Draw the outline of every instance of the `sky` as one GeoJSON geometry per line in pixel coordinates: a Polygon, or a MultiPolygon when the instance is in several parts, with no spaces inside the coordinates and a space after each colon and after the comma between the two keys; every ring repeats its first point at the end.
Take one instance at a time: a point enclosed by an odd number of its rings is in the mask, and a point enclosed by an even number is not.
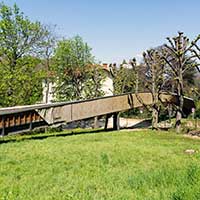
{"type": "Polygon", "coordinates": [[[4,0],[4,3],[10,6],[16,3],[21,10],[27,16],[33,21],[37,20],[44,24],[57,25],[56,32],[59,37],[64,37],[69,38],[79,34],[92,48],[92,52],[98,62],[109,63],[113,62],[120,63],[124,59],[128,60],[129,59],[135,57],[140,60],[143,51],[166,43],[166,37],[175,37],[178,31],[183,31],[190,39],[194,39],[200,32],[200,0],[4,0]]]}

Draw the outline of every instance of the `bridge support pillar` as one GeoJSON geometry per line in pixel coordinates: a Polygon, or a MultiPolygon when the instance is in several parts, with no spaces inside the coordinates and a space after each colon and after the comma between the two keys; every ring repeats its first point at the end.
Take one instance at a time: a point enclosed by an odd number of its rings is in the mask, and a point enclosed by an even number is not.
{"type": "Polygon", "coordinates": [[[109,115],[107,114],[105,118],[105,123],[104,130],[106,131],[108,127],[108,125],[109,115]]]}
{"type": "Polygon", "coordinates": [[[120,130],[119,117],[119,112],[117,112],[113,114],[113,129],[116,130],[120,130]]]}
{"type": "Polygon", "coordinates": [[[94,129],[99,128],[98,119],[97,115],[95,118],[94,116],[94,123],[93,127],[94,129]]]}
{"type": "Polygon", "coordinates": [[[1,135],[2,137],[5,136],[5,119],[3,115],[2,120],[2,126],[1,135]]]}

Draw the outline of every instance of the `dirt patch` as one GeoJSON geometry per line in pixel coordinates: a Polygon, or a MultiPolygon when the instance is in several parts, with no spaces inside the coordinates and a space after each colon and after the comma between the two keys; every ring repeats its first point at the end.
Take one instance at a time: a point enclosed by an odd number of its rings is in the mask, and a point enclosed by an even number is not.
{"type": "Polygon", "coordinates": [[[183,134],[185,135],[183,136],[188,138],[200,140],[200,137],[195,135],[193,135],[183,134]]]}
{"type": "MultiPolygon", "coordinates": [[[[143,128],[147,128],[151,126],[151,121],[149,120],[144,119],[140,119],[124,118],[120,118],[120,126],[121,128],[125,128],[127,130],[128,128],[136,130],[134,129],[138,129],[138,130],[142,128],[143,130],[143,128]]],[[[112,128],[113,124],[113,120],[114,119],[110,118],[108,124],[108,128],[112,128]]]]}
{"type": "Polygon", "coordinates": [[[150,129],[142,128],[126,128],[119,130],[123,132],[124,130],[124,132],[131,131],[138,132],[143,131],[147,131],[150,129]]]}

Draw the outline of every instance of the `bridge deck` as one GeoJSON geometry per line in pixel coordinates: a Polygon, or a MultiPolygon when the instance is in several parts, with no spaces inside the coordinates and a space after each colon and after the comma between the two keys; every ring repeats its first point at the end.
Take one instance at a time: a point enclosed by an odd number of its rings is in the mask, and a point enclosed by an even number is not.
{"type": "MultiPolygon", "coordinates": [[[[137,95],[133,93],[119,95],[104,97],[93,99],[86,100],[82,101],[64,102],[45,104],[41,104],[3,108],[0,109],[0,127],[1,135],[5,135],[21,131],[30,130],[35,128],[54,124],[58,123],[69,122],[95,117],[127,110],[134,108],[140,107],[144,105],[152,105],[152,97],[151,93],[138,93],[137,95]]],[[[176,95],[162,93],[160,97],[163,103],[170,103],[177,104],[177,99],[176,95]]],[[[184,105],[185,111],[189,113],[194,105],[193,99],[188,98],[184,98],[184,105]]]]}

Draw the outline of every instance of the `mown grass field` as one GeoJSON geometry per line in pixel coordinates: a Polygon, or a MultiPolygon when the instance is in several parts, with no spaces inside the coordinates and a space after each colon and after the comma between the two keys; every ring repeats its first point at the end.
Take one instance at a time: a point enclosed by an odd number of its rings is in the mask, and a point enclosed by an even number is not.
{"type": "Polygon", "coordinates": [[[99,199],[114,200],[124,200],[128,199],[135,200],[140,200],[168,199],[179,200],[181,199],[190,200],[200,199],[200,140],[185,138],[183,136],[168,132],[142,131],[122,131],[118,132],[113,132],[90,134],[86,134],[67,136],[61,133],[59,137],[49,137],[45,138],[35,137],[34,139],[16,140],[4,143],[0,139],[0,200],[66,200],[70,199],[77,200],[99,199]],[[185,149],[192,149],[197,150],[195,154],[189,155],[185,153],[185,149]]]}

